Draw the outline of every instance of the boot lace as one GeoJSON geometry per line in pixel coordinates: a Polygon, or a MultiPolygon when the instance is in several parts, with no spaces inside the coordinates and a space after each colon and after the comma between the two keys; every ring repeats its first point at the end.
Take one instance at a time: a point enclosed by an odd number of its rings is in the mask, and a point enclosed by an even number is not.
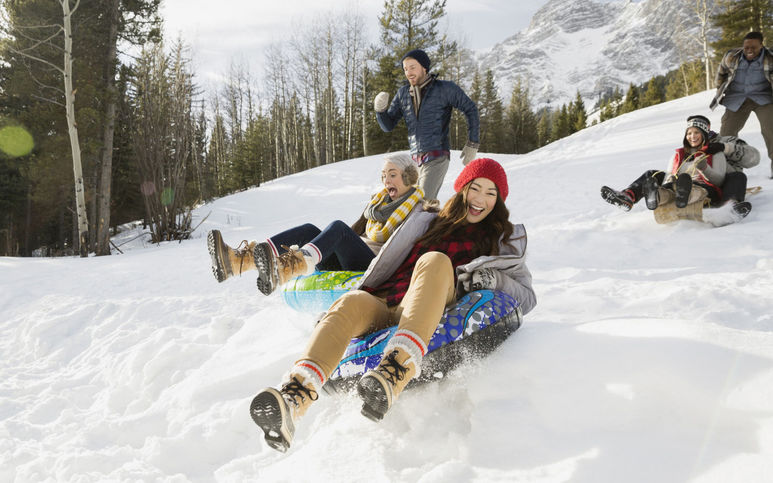
{"type": "Polygon", "coordinates": [[[396,361],[397,350],[396,350],[387,355],[377,369],[393,386],[399,381],[403,380],[408,369],[396,361]]]}
{"type": "Polygon", "coordinates": [[[278,259],[280,264],[284,267],[289,266],[289,270],[291,273],[295,271],[297,265],[299,265],[303,259],[301,256],[300,258],[295,254],[300,251],[297,245],[288,246],[284,245],[279,245],[287,251],[279,255],[278,259]]]}
{"type": "Polygon", "coordinates": [[[297,407],[305,401],[307,397],[312,401],[316,401],[319,397],[317,392],[305,386],[294,376],[291,381],[282,386],[281,391],[286,400],[297,407]],[[297,401],[299,397],[301,401],[297,401]]]}
{"type": "Polygon", "coordinates": [[[234,250],[235,255],[239,258],[239,275],[243,274],[242,273],[242,268],[244,263],[244,259],[248,256],[250,243],[246,240],[242,240],[238,246],[234,250]]]}

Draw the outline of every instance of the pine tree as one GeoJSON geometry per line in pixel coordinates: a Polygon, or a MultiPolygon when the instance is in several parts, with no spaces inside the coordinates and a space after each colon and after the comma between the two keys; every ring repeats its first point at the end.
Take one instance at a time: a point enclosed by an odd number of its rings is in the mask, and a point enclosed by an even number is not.
{"type": "MultiPolygon", "coordinates": [[[[497,87],[495,83],[492,70],[488,69],[485,75],[485,79],[480,94],[480,99],[476,101],[478,108],[480,119],[480,140],[482,148],[489,152],[503,152],[503,131],[504,115],[502,101],[499,99],[497,87]]],[[[479,85],[474,89],[480,89],[479,85]]]]}
{"type": "Polygon", "coordinates": [[[631,112],[637,110],[640,106],[640,93],[639,88],[630,82],[628,91],[626,92],[625,99],[622,106],[621,113],[626,113],[631,112]]]}
{"type": "Polygon", "coordinates": [[[658,104],[663,102],[665,97],[665,91],[663,85],[663,79],[661,75],[656,77],[652,77],[648,82],[641,100],[641,107],[646,107],[658,104]]]}
{"type": "Polygon", "coordinates": [[[581,130],[587,127],[587,114],[585,110],[585,106],[579,91],[579,89],[576,94],[576,97],[574,102],[570,104],[570,131],[573,133],[581,130]]]}
{"type": "Polygon", "coordinates": [[[619,87],[615,87],[611,95],[607,98],[602,100],[600,111],[600,121],[602,122],[606,120],[611,119],[617,116],[621,113],[623,98],[623,94],[619,87]]]}
{"type": "Polygon", "coordinates": [[[544,146],[553,141],[551,113],[548,109],[543,109],[540,114],[539,120],[537,124],[537,143],[538,147],[544,146]]]}
{"type": "Polygon", "coordinates": [[[773,38],[773,3],[769,0],[719,0],[718,12],[713,19],[714,26],[718,28],[720,33],[719,39],[711,44],[714,49],[717,62],[728,50],[741,47],[743,42],[743,37],[750,31],[760,31],[769,45],[773,38]]]}
{"type": "MultiPolygon", "coordinates": [[[[537,127],[537,120],[535,114],[531,109],[531,101],[529,95],[529,88],[523,82],[520,76],[516,78],[511,96],[509,105],[507,109],[506,144],[506,152],[510,152],[519,154],[528,152],[540,146],[539,131],[537,127]]],[[[548,133],[544,133],[546,138],[548,133]]]]}
{"type": "Polygon", "coordinates": [[[430,57],[439,48],[438,23],[445,15],[446,0],[385,0],[383,12],[379,18],[383,46],[387,51],[400,56],[411,49],[420,48],[426,51],[430,57]]]}
{"type": "Polygon", "coordinates": [[[571,134],[571,120],[569,114],[567,105],[563,104],[561,108],[554,113],[552,117],[553,122],[551,132],[552,132],[551,139],[554,140],[558,140],[571,134]]]}

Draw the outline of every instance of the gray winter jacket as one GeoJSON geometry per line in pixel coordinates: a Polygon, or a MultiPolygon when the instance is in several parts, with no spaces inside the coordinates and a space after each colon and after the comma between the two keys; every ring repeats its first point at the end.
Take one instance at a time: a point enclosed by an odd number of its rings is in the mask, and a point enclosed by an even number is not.
{"type": "MultiPolygon", "coordinates": [[[[516,224],[510,243],[512,247],[500,242],[500,255],[479,257],[467,264],[456,268],[457,275],[481,268],[493,268],[497,270],[497,284],[495,288],[510,295],[519,302],[522,313],[525,314],[532,310],[536,304],[536,298],[532,286],[532,277],[525,263],[525,255],[527,243],[526,230],[522,224],[516,224]]],[[[388,279],[404,261],[409,254],[415,243],[427,230],[431,222],[437,217],[436,213],[428,212],[417,206],[397,229],[385,244],[379,254],[373,260],[355,288],[367,287],[376,287],[388,279]]],[[[457,286],[457,293],[462,293],[461,287],[457,286]]]]}
{"type": "MultiPolygon", "coordinates": [[[[739,62],[743,56],[743,48],[736,48],[727,52],[720,63],[715,80],[717,87],[716,93],[710,104],[710,109],[713,110],[723,99],[729,86],[733,81],[735,77],[739,62]]],[[[767,48],[763,46],[762,50],[763,60],[763,72],[767,80],[771,83],[773,89],[773,52],[767,48]]]]}
{"type": "Polygon", "coordinates": [[[738,172],[758,165],[760,160],[760,154],[758,150],[744,141],[734,136],[718,136],[710,141],[713,142],[719,142],[725,145],[724,152],[727,168],[727,172],[738,172]]]}
{"type": "Polygon", "coordinates": [[[479,116],[477,107],[473,101],[466,95],[462,89],[453,82],[436,79],[434,74],[433,79],[428,85],[420,103],[418,115],[414,111],[412,98],[409,91],[410,87],[407,82],[398,91],[387,110],[376,114],[377,120],[383,131],[388,132],[392,131],[399,121],[401,117],[405,119],[409,135],[410,152],[414,155],[438,150],[450,150],[450,144],[448,135],[452,109],[457,108],[466,116],[468,131],[468,141],[479,144],[479,116]]]}

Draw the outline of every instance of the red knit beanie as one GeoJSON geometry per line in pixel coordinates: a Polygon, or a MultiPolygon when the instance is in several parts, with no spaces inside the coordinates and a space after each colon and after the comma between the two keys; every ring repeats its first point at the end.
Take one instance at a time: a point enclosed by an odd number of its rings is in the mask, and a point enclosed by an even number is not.
{"type": "Polygon", "coordinates": [[[457,178],[454,184],[454,190],[459,193],[466,184],[479,177],[486,178],[492,181],[496,186],[503,200],[506,200],[509,193],[506,173],[500,164],[493,159],[485,158],[479,158],[468,163],[457,178]]]}

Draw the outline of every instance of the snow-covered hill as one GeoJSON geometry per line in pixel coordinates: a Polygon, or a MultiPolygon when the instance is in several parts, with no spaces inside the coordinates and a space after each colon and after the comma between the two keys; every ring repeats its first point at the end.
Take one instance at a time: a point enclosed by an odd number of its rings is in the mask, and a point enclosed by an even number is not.
{"type": "MultiPolygon", "coordinates": [[[[197,220],[209,215],[195,240],[151,246],[136,241],[123,245],[126,254],[99,258],[32,259],[0,258],[0,481],[31,482],[174,481],[590,482],[760,482],[773,473],[773,186],[766,161],[749,172],[750,184],[764,188],[750,199],[755,208],[742,223],[717,229],[687,221],[668,226],[658,225],[643,205],[626,214],[600,200],[600,185],[622,186],[648,168],[664,167],[679,141],[687,114],[706,113],[711,92],[703,93],[629,114],[582,131],[526,156],[492,155],[505,166],[510,182],[509,206],[513,220],[525,223],[529,233],[529,262],[539,303],[520,329],[497,352],[452,374],[447,380],[406,393],[380,425],[361,417],[357,397],[322,397],[303,421],[291,452],[282,455],[268,448],[247,412],[252,396],[265,386],[275,384],[300,353],[311,330],[313,317],[288,311],[278,295],[261,297],[249,275],[218,285],[211,275],[204,237],[207,229],[220,228],[228,241],[265,237],[283,228],[307,221],[353,220],[378,183],[379,156],[343,162],[287,177],[198,208],[197,220]]],[[[764,147],[756,120],[752,119],[742,136],[759,149],[764,147]]],[[[447,198],[461,166],[457,151],[440,197],[447,198]]],[[[717,128],[720,112],[710,114],[717,128]]]]}
{"type": "Polygon", "coordinates": [[[593,107],[601,95],[619,86],[624,93],[630,83],[638,84],[646,81],[655,75],[660,75],[699,55],[700,46],[696,39],[698,25],[697,16],[693,11],[694,3],[681,0],[618,0],[607,2],[588,0],[549,0],[533,17],[528,28],[498,43],[478,59],[481,68],[494,70],[503,99],[509,102],[513,85],[518,77],[530,86],[532,96],[537,107],[550,106],[556,107],[573,100],[579,90],[587,107],[593,107]]]}

